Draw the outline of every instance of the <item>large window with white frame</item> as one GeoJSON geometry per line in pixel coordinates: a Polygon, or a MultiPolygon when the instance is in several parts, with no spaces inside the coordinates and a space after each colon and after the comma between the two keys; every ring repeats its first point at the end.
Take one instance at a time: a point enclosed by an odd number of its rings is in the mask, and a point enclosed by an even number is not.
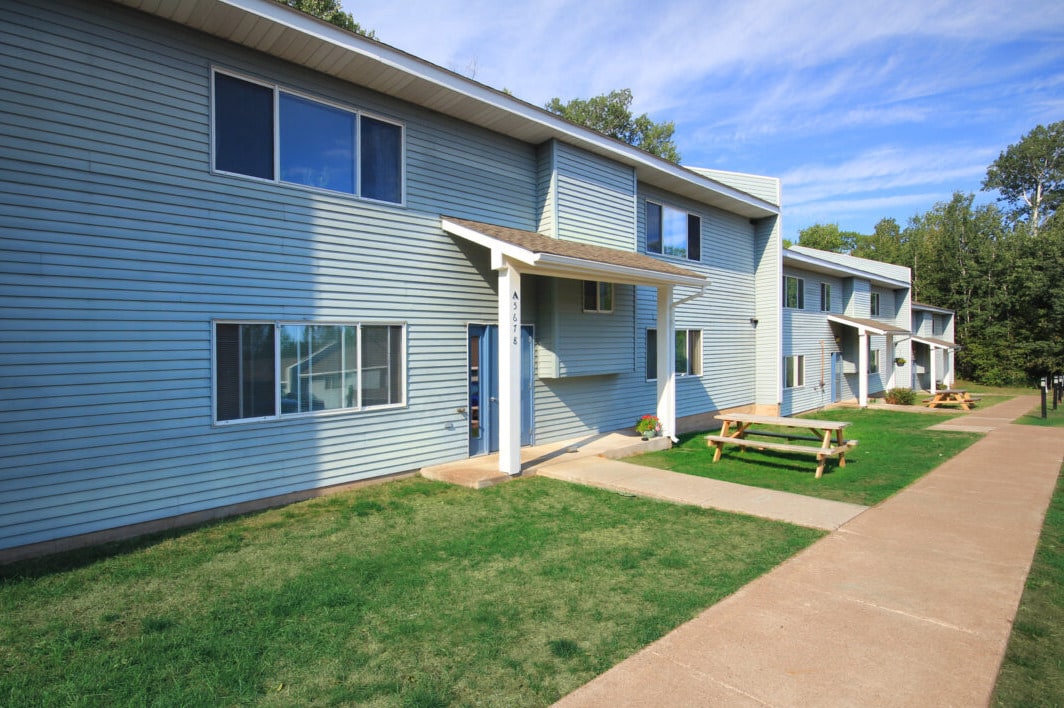
{"type": "Polygon", "coordinates": [[[345,193],[384,202],[403,203],[404,130],[402,125],[338,105],[315,99],[263,82],[255,81],[215,70],[213,74],[213,167],[215,171],[345,193]]]}
{"type": "Polygon", "coordinates": [[[792,276],[785,276],[783,284],[783,305],[785,308],[798,309],[804,309],[804,299],[805,283],[804,279],[792,276]]]}
{"type": "MultiPolygon", "coordinates": [[[[676,329],[675,334],[675,372],[679,377],[694,376],[701,376],[703,372],[702,362],[703,356],[702,329],[676,329]]],[[[646,350],[647,354],[646,379],[651,380],[657,380],[657,329],[648,329],[646,333],[646,350]]]]}
{"type": "Polygon", "coordinates": [[[880,293],[872,292],[870,295],[870,307],[869,311],[871,317],[876,317],[880,316],[880,293]]]}
{"type": "Polygon", "coordinates": [[[340,324],[215,321],[214,326],[214,420],[220,423],[329,411],[356,410],[403,404],[405,399],[405,326],[397,324],[340,324]]]}
{"type": "Polygon", "coordinates": [[[784,357],[784,388],[788,389],[801,387],[805,385],[805,376],[804,355],[792,355],[784,357]]]}
{"type": "Polygon", "coordinates": [[[701,261],[701,220],[699,216],[670,206],[646,201],[645,213],[647,252],[673,256],[693,261],[701,261]]]}

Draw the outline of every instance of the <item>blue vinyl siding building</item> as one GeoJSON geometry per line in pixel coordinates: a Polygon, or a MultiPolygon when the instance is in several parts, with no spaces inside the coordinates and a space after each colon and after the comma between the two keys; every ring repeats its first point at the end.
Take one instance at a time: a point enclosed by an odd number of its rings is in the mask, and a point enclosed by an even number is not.
{"type": "Polygon", "coordinates": [[[657,411],[676,430],[700,426],[719,409],[778,410],[780,371],[778,290],[781,277],[778,180],[689,169],[665,162],[402,52],[334,27],[270,0],[149,2],[145,0],[11,0],[0,5],[0,131],[0,390],[0,561],[286,501],[344,485],[498,450],[505,466],[519,445],[630,427],[641,414],[657,411]],[[647,203],[672,216],[663,233],[680,249],[658,252],[647,245],[647,203]],[[585,281],[605,283],[599,303],[587,308],[585,281]],[[491,411],[492,385],[503,403],[491,411]]]}

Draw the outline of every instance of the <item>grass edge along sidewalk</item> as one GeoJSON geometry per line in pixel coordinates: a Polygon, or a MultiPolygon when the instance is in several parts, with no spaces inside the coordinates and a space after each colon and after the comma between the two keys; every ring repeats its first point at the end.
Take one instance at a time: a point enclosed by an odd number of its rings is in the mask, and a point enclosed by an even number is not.
{"type": "Polygon", "coordinates": [[[818,531],[742,516],[648,500],[532,477],[478,492],[417,478],[370,487],[171,534],[0,567],[0,704],[257,704],[370,703],[376,705],[544,705],[555,701],[822,537],[818,531]]]}
{"type": "Polygon", "coordinates": [[[942,462],[954,456],[980,438],[980,434],[945,431],[931,431],[926,428],[956,416],[890,410],[842,408],[819,411],[804,417],[852,422],[846,430],[846,437],[859,440],[859,445],[847,455],[847,465],[843,468],[830,461],[821,479],[814,479],[815,465],[809,464],[809,455],[794,455],[727,448],[720,461],[713,463],[713,447],[706,444],[704,437],[709,431],[681,435],[679,444],[668,450],[627,458],[628,462],[736,483],[869,506],[878,503],[922,476],[942,462]]]}

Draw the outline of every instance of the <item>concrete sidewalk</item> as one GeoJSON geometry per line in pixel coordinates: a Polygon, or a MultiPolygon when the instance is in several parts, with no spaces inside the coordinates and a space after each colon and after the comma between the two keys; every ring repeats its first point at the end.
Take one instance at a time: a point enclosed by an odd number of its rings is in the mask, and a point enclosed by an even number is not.
{"type": "Polygon", "coordinates": [[[1064,430],[1002,424],[1036,407],[1036,397],[1025,397],[966,415],[956,424],[991,428],[986,437],[890,499],[856,516],[830,535],[558,702],[558,706],[867,706],[987,705],[1044,518],[1064,456],[1064,430]]]}

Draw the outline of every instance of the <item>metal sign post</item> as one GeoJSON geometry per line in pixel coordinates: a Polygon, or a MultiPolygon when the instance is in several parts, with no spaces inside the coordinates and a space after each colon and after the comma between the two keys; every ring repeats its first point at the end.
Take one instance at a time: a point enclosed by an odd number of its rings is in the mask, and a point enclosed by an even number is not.
{"type": "Polygon", "coordinates": [[[1041,417],[1046,420],[1047,417],[1047,378],[1042,376],[1040,389],[1041,391],[1041,417]]]}

